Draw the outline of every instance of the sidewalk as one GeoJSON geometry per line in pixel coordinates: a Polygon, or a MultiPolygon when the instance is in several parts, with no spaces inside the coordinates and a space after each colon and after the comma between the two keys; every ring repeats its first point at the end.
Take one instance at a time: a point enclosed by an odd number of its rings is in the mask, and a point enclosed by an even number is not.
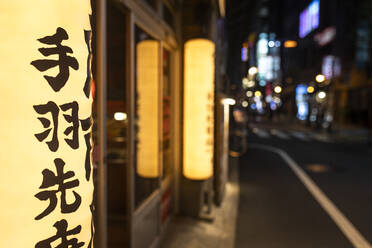
{"type": "Polygon", "coordinates": [[[166,234],[161,247],[166,248],[233,248],[235,244],[235,235],[239,196],[238,167],[238,163],[236,158],[230,158],[229,169],[231,170],[230,179],[226,186],[226,192],[225,197],[220,207],[214,207],[213,212],[214,220],[210,222],[188,217],[180,216],[175,216],[172,220],[168,228],[168,233],[166,234]]]}

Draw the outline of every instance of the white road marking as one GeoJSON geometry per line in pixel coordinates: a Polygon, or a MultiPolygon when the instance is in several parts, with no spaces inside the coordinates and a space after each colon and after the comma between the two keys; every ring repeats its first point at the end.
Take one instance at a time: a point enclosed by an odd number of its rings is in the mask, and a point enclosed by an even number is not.
{"type": "Polygon", "coordinates": [[[322,142],[326,142],[328,143],[332,142],[330,138],[325,135],[315,133],[311,135],[312,137],[313,138],[318,141],[322,142]]]}
{"type": "Polygon", "coordinates": [[[291,133],[290,131],[291,135],[301,140],[306,141],[310,141],[310,138],[308,136],[301,132],[295,131],[291,131],[291,133]]]}
{"type": "Polygon", "coordinates": [[[261,138],[269,138],[270,136],[268,132],[262,129],[258,128],[254,128],[253,127],[252,132],[261,138]]]}
{"type": "Polygon", "coordinates": [[[282,158],[289,166],[317,201],[328,214],[335,223],[353,245],[356,248],[372,248],[371,244],[366,240],[356,228],[344,215],[335,205],[315,183],[302,169],[286,152],[280,149],[274,147],[263,145],[251,145],[251,147],[265,150],[270,151],[276,153],[282,157],[282,158]]]}
{"type": "Polygon", "coordinates": [[[272,129],[270,132],[272,133],[270,134],[277,136],[278,138],[287,140],[291,138],[286,134],[283,132],[276,129],[272,129]]]}

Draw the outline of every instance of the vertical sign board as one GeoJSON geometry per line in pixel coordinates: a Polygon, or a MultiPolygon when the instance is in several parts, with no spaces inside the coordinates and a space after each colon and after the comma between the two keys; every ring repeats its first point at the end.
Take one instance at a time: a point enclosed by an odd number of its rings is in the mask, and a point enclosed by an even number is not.
{"type": "Polygon", "coordinates": [[[137,44],[136,48],[137,54],[137,78],[138,100],[138,113],[139,117],[138,124],[139,129],[137,146],[138,150],[137,172],[139,176],[146,178],[154,178],[159,177],[159,122],[158,124],[159,116],[159,42],[155,40],[144,40],[137,44]]]}
{"type": "Polygon", "coordinates": [[[93,231],[92,215],[93,183],[91,164],[91,114],[92,98],[90,86],[91,82],[91,33],[90,18],[91,12],[89,0],[55,0],[51,1],[39,0],[13,0],[0,2],[0,95],[0,117],[0,162],[1,166],[0,181],[0,228],[1,234],[0,247],[24,248],[29,247],[42,248],[59,247],[64,248],[93,247],[92,241],[93,231]]]}
{"type": "Polygon", "coordinates": [[[214,116],[214,60],[215,46],[213,42],[205,39],[193,39],[185,43],[184,66],[184,127],[183,131],[184,135],[183,160],[183,174],[186,178],[194,180],[205,180],[209,178],[213,175],[214,116]]]}

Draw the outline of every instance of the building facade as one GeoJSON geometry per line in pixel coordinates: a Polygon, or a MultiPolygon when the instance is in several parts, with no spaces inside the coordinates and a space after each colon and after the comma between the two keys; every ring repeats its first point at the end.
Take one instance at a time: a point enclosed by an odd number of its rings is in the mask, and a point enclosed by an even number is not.
{"type": "MultiPolygon", "coordinates": [[[[189,179],[184,175],[185,107],[185,45],[189,40],[202,39],[207,40],[214,44],[216,57],[223,56],[223,41],[219,40],[220,34],[224,30],[223,21],[224,1],[130,0],[112,0],[104,1],[96,0],[92,2],[93,12],[93,54],[97,54],[93,61],[94,90],[95,94],[93,114],[95,125],[93,135],[94,146],[93,155],[95,182],[95,199],[96,247],[160,247],[162,238],[166,233],[167,225],[174,214],[180,213],[192,215],[198,214],[205,201],[202,197],[197,205],[184,204],[184,198],[195,187],[195,194],[204,194],[205,185],[212,185],[207,191],[221,190],[221,183],[213,184],[213,176],[202,180],[189,179]],[[194,208],[195,212],[188,212],[188,208],[194,208]],[[184,185],[197,185],[190,188],[184,185]]],[[[217,122],[214,107],[223,112],[222,92],[219,81],[223,70],[214,70],[213,75],[213,85],[212,104],[208,110],[213,114],[211,118],[212,127],[209,131],[213,138],[210,144],[213,160],[210,165],[226,168],[227,160],[219,159],[226,150],[216,149],[227,145],[220,143],[226,141],[225,134],[216,131],[226,119],[220,118],[217,122]],[[212,141],[218,139],[219,144],[212,141]]],[[[213,67],[222,68],[221,63],[216,63],[213,56],[213,67]]],[[[194,88],[201,87],[203,82],[193,82],[194,88]]],[[[194,95],[195,101],[201,96],[194,95]]]]}

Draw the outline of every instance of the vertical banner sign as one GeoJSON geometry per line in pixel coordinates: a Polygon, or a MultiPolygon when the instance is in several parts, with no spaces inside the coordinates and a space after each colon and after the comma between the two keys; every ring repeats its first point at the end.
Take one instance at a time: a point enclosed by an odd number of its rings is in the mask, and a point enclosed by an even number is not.
{"type": "Polygon", "coordinates": [[[13,0],[0,2],[0,117],[0,162],[1,166],[0,181],[0,195],[1,199],[0,214],[0,247],[27,248],[69,248],[92,247],[93,233],[92,213],[93,185],[91,161],[91,130],[92,126],[91,115],[92,98],[91,91],[91,28],[90,24],[91,10],[89,0],[13,0]]]}
{"type": "Polygon", "coordinates": [[[139,128],[137,149],[138,153],[137,162],[137,172],[139,176],[146,178],[154,178],[159,177],[159,122],[158,124],[159,116],[159,42],[155,40],[144,40],[137,44],[136,50],[137,54],[137,79],[138,101],[138,114],[139,118],[138,123],[139,128]]]}
{"type": "Polygon", "coordinates": [[[214,60],[215,46],[213,42],[205,39],[194,39],[185,43],[184,66],[184,127],[183,131],[184,135],[183,162],[183,173],[186,178],[194,180],[204,180],[210,178],[213,174],[214,117],[214,60]]]}

